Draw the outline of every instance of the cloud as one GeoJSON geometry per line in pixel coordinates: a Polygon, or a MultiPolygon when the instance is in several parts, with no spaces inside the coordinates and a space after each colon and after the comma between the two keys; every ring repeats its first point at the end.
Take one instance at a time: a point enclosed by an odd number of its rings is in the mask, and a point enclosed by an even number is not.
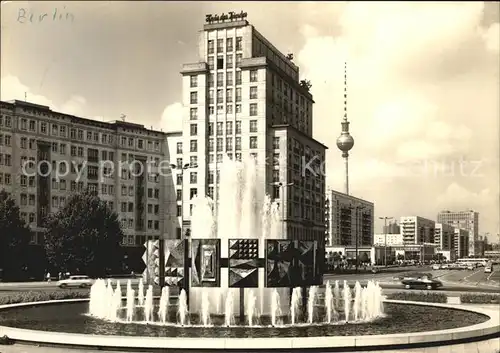
{"type": "Polygon", "coordinates": [[[302,27],[305,44],[296,57],[303,77],[312,81],[312,93],[316,102],[314,109],[314,136],[331,147],[327,154],[327,184],[335,189],[343,190],[343,162],[333,142],[340,133],[340,120],[343,115],[344,62],[347,62],[348,114],[355,145],[350,154],[350,188],[353,195],[361,194],[377,203],[378,211],[398,217],[415,211],[434,218],[446,198],[449,208],[466,207],[467,197],[484,216],[483,230],[498,229],[494,220],[500,212],[494,198],[499,196],[488,186],[498,184],[498,159],[492,158],[482,178],[472,178],[456,171],[461,160],[477,161],[498,155],[498,107],[499,103],[498,50],[498,22],[486,28],[481,25],[484,3],[365,3],[349,2],[329,20],[341,26],[337,32],[323,30],[331,25],[325,21],[306,22],[302,27]],[[454,199],[445,197],[457,189],[458,185],[469,193],[461,192],[462,198],[454,199]]]}
{"type": "Polygon", "coordinates": [[[498,22],[493,24],[484,32],[483,33],[483,38],[485,42],[486,48],[493,53],[499,54],[500,38],[500,27],[498,22]]]}
{"type": "Polygon", "coordinates": [[[182,103],[177,102],[167,106],[164,110],[161,117],[161,125],[162,131],[167,132],[174,132],[182,130],[182,120],[183,108],[182,103]]]}
{"type": "Polygon", "coordinates": [[[84,97],[77,95],[72,95],[67,101],[62,103],[60,106],[50,99],[42,95],[32,92],[30,88],[21,82],[16,76],[11,75],[7,75],[1,78],[0,87],[0,98],[2,101],[15,100],[19,100],[24,101],[26,96],[28,102],[47,106],[52,110],[80,116],[84,116],[87,101],[84,97]]]}

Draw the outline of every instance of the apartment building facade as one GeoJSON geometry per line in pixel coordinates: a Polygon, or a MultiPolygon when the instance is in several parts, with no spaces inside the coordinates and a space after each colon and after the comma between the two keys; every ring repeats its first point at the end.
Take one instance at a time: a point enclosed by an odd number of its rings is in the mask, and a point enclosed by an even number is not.
{"type": "Polygon", "coordinates": [[[184,230],[189,229],[192,205],[191,199],[198,194],[204,194],[212,198],[217,205],[219,195],[219,173],[224,155],[239,161],[250,155],[256,159],[258,194],[268,194],[284,208],[285,236],[289,238],[324,240],[324,204],[325,182],[324,167],[326,147],[312,137],[312,109],[313,99],[307,86],[299,81],[299,68],[275,47],[244,19],[234,21],[225,21],[205,24],[199,39],[199,57],[197,62],[184,65],[182,71],[182,88],[183,116],[182,131],[167,136],[171,160],[177,160],[179,165],[190,165],[175,184],[176,204],[184,230]],[[285,187],[279,185],[294,184],[285,187]]]}
{"type": "Polygon", "coordinates": [[[457,228],[455,228],[454,237],[454,242],[455,254],[456,258],[463,258],[469,256],[470,243],[469,236],[469,231],[465,229],[457,228]]]}
{"type": "Polygon", "coordinates": [[[435,234],[435,221],[418,216],[401,216],[400,219],[401,234],[402,234],[404,244],[413,244],[417,245],[428,244],[434,244],[435,234]]]}
{"type": "Polygon", "coordinates": [[[382,234],[374,234],[374,245],[380,245],[378,246],[385,245],[390,246],[401,245],[404,243],[402,234],[398,233],[396,234],[388,233],[384,233],[382,234]]]}
{"type": "Polygon", "coordinates": [[[471,210],[461,211],[453,211],[445,210],[438,213],[437,218],[438,223],[444,223],[449,224],[456,228],[464,229],[468,231],[469,235],[468,253],[472,255],[480,255],[480,250],[478,246],[476,246],[479,239],[479,212],[471,210]]]}
{"type": "Polygon", "coordinates": [[[455,228],[449,224],[437,223],[435,224],[434,243],[438,245],[438,250],[442,250],[449,251],[454,249],[455,241],[454,243],[455,232],[455,228]]]}
{"type": "Polygon", "coordinates": [[[325,240],[327,247],[350,246],[356,246],[356,239],[359,247],[370,247],[374,242],[374,203],[349,195],[334,190],[330,190],[327,196],[326,209],[325,213],[326,217],[326,225],[325,240]]]}
{"type": "Polygon", "coordinates": [[[117,212],[124,231],[122,246],[140,248],[146,240],[162,237],[166,231],[164,200],[166,193],[165,178],[160,178],[156,168],[165,155],[166,141],[164,133],[147,129],[142,125],[122,121],[102,122],[53,111],[46,106],[16,100],[9,102],[0,102],[0,189],[4,189],[13,196],[20,208],[21,216],[33,231],[32,244],[43,244],[43,223],[46,216],[62,208],[72,193],[87,190],[95,193],[108,204],[111,209],[117,212]],[[142,165],[143,173],[138,172],[142,165]]]}

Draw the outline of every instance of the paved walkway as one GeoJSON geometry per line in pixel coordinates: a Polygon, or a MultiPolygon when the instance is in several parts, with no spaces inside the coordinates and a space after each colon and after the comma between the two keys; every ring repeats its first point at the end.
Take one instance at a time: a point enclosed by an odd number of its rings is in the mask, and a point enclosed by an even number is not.
{"type": "MultiPolygon", "coordinates": [[[[496,338],[485,341],[463,344],[438,347],[422,348],[399,350],[391,350],[377,351],[377,353],[459,353],[500,353],[500,339],[496,338]]],[[[88,350],[69,350],[65,348],[38,347],[34,346],[20,345],[16,344],[11,346],[0,346],[0,353],[64,353],[68,352],[83,353],[118,353],[123,351],[88,350]]],[[[350,351],[350,353],[361,353],[361,351],[350,351]]]]}

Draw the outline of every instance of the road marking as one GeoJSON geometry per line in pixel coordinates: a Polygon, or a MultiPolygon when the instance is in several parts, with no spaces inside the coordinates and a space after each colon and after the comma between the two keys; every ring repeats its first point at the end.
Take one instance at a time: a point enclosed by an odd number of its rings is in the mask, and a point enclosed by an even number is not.
{"type": "Polygon", "coordinates": [[[486,280],[489,281],[491,276],[496,272],[494,271],[493,270],[489,276],[488,276],[486,280]]]}
{"type": "Polygon", "coordinates": [[[480,272],[482,270],[476,270],[478,271],[471,273],[473,274],[468,275],[463,278],[464,281],[468,281],[468,278],[480,272]]]}

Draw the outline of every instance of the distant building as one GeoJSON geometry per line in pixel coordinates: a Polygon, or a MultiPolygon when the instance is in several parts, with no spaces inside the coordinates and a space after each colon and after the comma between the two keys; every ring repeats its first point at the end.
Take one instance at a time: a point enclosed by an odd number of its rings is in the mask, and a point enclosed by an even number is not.
{"type": "Polygon", "coordinates": [[[469,245],[469,233],[466,229],[455,228],[455,232],[454,243],[455,253],[457,258],[463,258],[468,256],[469,254],[468,249],[469,251],[468,243],[469,245]]]}
{"type": "Polygon", "coordinates": [[[386,226],[384,224],[382,233],[387,234],[400,234],[400,228],[399,224],[395,221],[390,223],[386,226]]]}
{"type": "Polygon", "coordinates": [[[454,249],[454,244],[455,228],[448,224],[436,223],[435,228],[434,243],[438,245],[438,250],[450,251],[450,250],[454,249]]]}
{"type": "Polygon", "coordinates": [[[478,240],[479,224],[479,213],[472,210],[464,211],[450,211],[446,210],[438,213],[437,218],[437,223],[444,223],[449,224],[456,228],[466,229],[469,233],[468,253],[472,255],[479,255],[478,250],[476,250],[476,243],[479,239],[478,240]]]}
{"type": "Polygon", "coordinates": [[[403,243],[403,235],[398,233],[396,234],[386,233],[388,234],[375,234],[374,237],[374,245],[383,245],[387,244],[387,246],[400,245],[404,244],[403,243]]]}
{"type": "Polygon", "coordinates": [[[480,257],[484,255],[484,253],[487,249],[488,245],[488,238],[485,236],[479,236],[479,238],[475,246],[476,250],[476,254],[475,255],[480,257]]]}
{"type": "Polygon", "coordinates": [[[402,235],[404,244],[434,244],[435,232],[435,221],[431,220],[418,216],[404,216],[400,218],[401,233],[402,235]]]}
{"type": "Polygon", "coordinates": [[[374,230],[374,203],[350,195],[332,190],[327,193],[326,216],[326,232],[325,241],[327,247],[347,246],[349,247],[356,246],[356,238],[358,242],[358,247],[369,247],[373,244],[374,230]]]}

